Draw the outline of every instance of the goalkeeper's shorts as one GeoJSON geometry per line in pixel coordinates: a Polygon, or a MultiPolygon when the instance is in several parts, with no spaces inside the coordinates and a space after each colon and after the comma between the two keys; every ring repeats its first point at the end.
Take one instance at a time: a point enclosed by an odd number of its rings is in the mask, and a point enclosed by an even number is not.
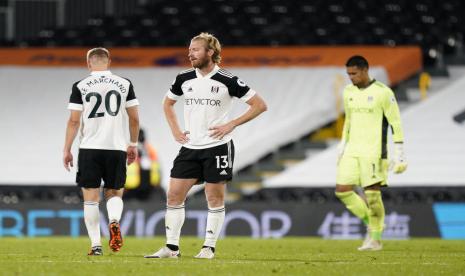
{"type": "Polygon", "coordinates": [[[382,185],[387,185],[388,161],[387,159],[372,158],[364,157],[359,157],[343,156],[340,160],[337,168],[337,172],[336,183],[340,185],[358,185],[362,187],[367,187],[379,183],[382,185]]]}

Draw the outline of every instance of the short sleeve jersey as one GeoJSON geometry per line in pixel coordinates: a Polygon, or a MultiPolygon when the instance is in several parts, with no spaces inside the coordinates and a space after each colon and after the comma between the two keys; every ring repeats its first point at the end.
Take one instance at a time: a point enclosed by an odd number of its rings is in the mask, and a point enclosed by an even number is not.
{"type": "Polygon", "coordinates": [[[364,157],[387,158],[387,143],[388,127],[391,126],[392,132],[392,137],[395,142],[403,142],[403,133],[399,109],[394,94],[391,89],[379,81],[373,80],[367,88],[361,89],[354,85],[348,85],[343,92],[344,104],[346,115],[344,126],[343,138],[347,143],[344,153],[346,155],[357,157],[364,157]]]}
{"type": "Polygon", "coordinates": [[[93,71],[90,76],[73,84],[68,109],[73,110],[82,111],[80,134],[80,148],[87,149],[117,150],[126,151],[129,140],[129,124],[126,109],[139,104],[134,92],[134,88],[132,84],[129,80],[113,74],[109,71],[93,71]]]}
{"type": "Polygon", "coordinates": [[[245,102],[254,96],[256,92],[248,87],[242,80],[225,70],[215,66],[214,70],[205,76],[201,75],[198,69],[189,69],[178,74],[170,89],[167,93],[167,97],[174,100],[177,100],[183,97],[184,103],[184,115],[185,131],[189,131],[189,142],[183,145],[188,148],[195,149],[201,149],[208,148],[224,144],[232,139],[231,134],[225,135],[221,140],[210,137],[211,131],[209,128],[227,123],[229,119],[228,116],[232,106],[233,98],[238,98],[245,102]]]}

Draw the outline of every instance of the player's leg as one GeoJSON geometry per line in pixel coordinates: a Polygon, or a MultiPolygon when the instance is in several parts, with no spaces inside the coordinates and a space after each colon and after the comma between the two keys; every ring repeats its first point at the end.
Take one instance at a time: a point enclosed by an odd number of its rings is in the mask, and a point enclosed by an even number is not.
{"type": "Polygon", "coordinates": [[[228,181],[232,180],[232,176],[234,159],[234,145],[232,140],[227,143],[211,148],[206,149],[202,151],[202,157],[203,174],[206,181],[205,190],[206,197],[208,204],[208,210],[205,240],[203,247],[195,257],[209,259],[214,258],[216,243],[221,232],[225,217],[225,209],[224,200],[227,180],[228,181]]]}
{"type": "Polygon", "coordinates": [[[381,239],[384,226],[385,211],[381,193],[381,188],[386,182],[386,176],[385,167],[381,159],[374,160],[365,160],[362,171],[362,184],[367,201],[369,212],[369,225],[371,242],[363,245],[359,250],[369,250],[373,251],[382,249],[381,239]]]}
{"type": "Polygon", "coordinates": [[[221,232],[225,217],[225,207],[224,202],[226,182],[220,182],[218,183],[206,183],[205,188],[205,192],[208,204],[208,211],[206,229],[205,240],[202,249],[198,255],[196,255],[196,258],[205,258],[210,259],[214,257],[216,243],[221,232]]]}
{"type": "Polygon", "coordinates": [[[188,192],[194,184],[196,184],[202,177],[201,165],[199,161],[199,150],[195,150],[182,147],[179,152],[173,163],[173,167],[171,171],[171,176],[167,194],[167,204],[165,216],[166,245],[153,254],[144,256],[146,258],[178,258],[180,254],[179,246],[180,234],[185,218],[185,210],[184,203],[188,192]]]}
{"type": "Polygon", "coordinates": [[[354,186],[360,184],[360,171],[358,162],[357,158],[347,157],[343,156],[340,161],[338,165],[337,171],[336,188],[335,194],[352,214],[353,214],[359,218],[367,225],[368,225],[369,216],[367,203],[354,191],[354,186]]]}
{"type": "Polygon", "coordinates": [[[84,203],[83,210],[84,208],[84,219],[86,227],[91,243],[91,249],[88,255],[103,255],[102,250],[101,237],[99,221],[100,217],[99,206],[99,198],[100,188],[82,188],[83,197],[84,203]]]}
{"type": "Polygon", "coordinates": [[[185,219],[185,210],[184,203],[188,192],[197,181],[197,178],[187,179],[172,178],[171,177],[167,194],[167,204],[165,216],[166,245],[153,254],[144,256],[146,258],[178,258],[180,255],[179,244],[181,229],[185,219]]]}
{"type": "Polygon", "coordinates": [[[371,237],[376,240],[381,240],[381,237],[384,226],[385,211],[383,202],[380,187],[381,189],[381,184],[376,184],[365,188],[365,193],[370,212],[370,223],[369,223],[371,231],[371,237]]]}
{"type": "Polygon", "coordinates": [[[84,213],[84,220],[89,237],[91,241],[91,249],[88,255],[103,255],[101,246],[100,217],[99,207],[100,195],[100,188],[102,176],[102,170],[101,165],[100,154],[99,150],[80,149],[78,157],[78,166],[76,178],[76,182],[82,191],[84,203],[83,209],[84,213]]]}
{"type": "Polygon", "coordinates": [[[110,249],[114,252],[120,251],[123,244],[123,239],[119,224],[122,214],[124,205],[122,198],[124,190],[124,185],[126,181],[126,177],[127,169],[126,164],[127,156],[126,152],[114,150],[115,151],[104,151],[102,154],[105,160],[103,177],[104,183],[104,194],[106,201],[107,212],[109,221],[109,231],[110,235],[109,244],[110,249]]]}
{"type": "Polygon", "coordinates": [[[185,207],[184,203],[188,192],[191,188],[197,181],[195,178],[191,179],[185,179],[171,178],[167,195],[167,203],[165,219],[166,239],[167,237],[166,243],[167,247],[176,252],[179,248],[180,233],[185,219],[185,207]]]}
{"type": "Polygon", "coordinates": [[[109,223],[109,230],[110,236],[109,243],[110,249],[114,252],[119,252],[123,244],[123,239],[120,227],[120,221],[122,214],[123,208],[124,206],[122,198],[124,190],[123,188],[119,189],[105,189],[105,195],[107,211],[109,223]]]}

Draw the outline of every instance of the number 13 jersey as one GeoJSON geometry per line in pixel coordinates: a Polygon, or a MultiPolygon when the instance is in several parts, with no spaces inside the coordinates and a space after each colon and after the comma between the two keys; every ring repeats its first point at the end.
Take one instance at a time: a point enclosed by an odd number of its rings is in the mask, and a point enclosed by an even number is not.
{"type": "Polygon", "coordinates": [[[126,151],[129,141],[129,124],[126,109],[133,106],[140,105],[135,95],[133,85],[129,80],[113,74],[109,71],[93,71],[88,77],[73,84],[68,109],[73,110],[82,111],[81,119],[80,138],[80,148],[87,149],[117,150],[126,151]]]}
{"type": "Polygon", "coordinates": [[[210,136],[212,127],[222,125],[229,122],[229,113],[232,107],[233,96],[245,102],[246,102],[254,96],[256,92],[248,87],[242,80],[216,65],[213,70],[208,74],[203,77],[198,69],[192,69],[181,72],[177,76],[166,96],[171,99],[176,101],[184,96],[184,116],[185,130],[189,132],[188,136],[190,140],[182,146],[192,149],[202,149],[209,148],[225,144],[233,138],[230,132],[221,139],[217,139],[210,136]]]}

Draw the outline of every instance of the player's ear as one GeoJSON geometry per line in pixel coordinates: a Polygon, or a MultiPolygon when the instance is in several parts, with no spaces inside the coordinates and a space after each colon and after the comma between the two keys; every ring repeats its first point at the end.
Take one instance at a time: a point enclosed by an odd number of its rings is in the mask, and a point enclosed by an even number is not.
{"type": "Polygon", "coordinates": [[[214,53],[214,50],[212,49],[208,49],[208,53],[207,51],[209,57],[212,57],[214,53]]]}

